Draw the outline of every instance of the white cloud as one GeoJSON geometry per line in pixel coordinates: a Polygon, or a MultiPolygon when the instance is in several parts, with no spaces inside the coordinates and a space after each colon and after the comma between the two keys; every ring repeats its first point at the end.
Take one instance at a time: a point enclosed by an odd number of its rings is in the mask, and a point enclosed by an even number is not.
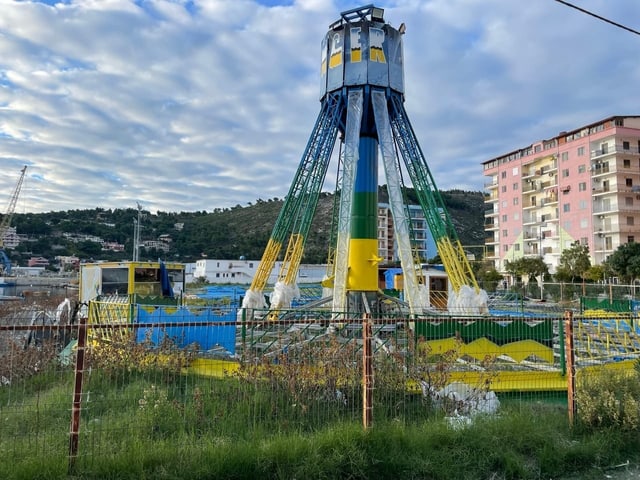
{"type": "MultiPolygon", "coordinates": [[[[8,200],[23,164],[29,168],[18,211],[44,211],[99,207],[134,207],[137,201],[150,210],[177,211],[207,210],[286,195],[319,111],[319,44],[328,27],[352,2],[341,0],[252,1],[248,0],[171,1],[85,0],[46,3],[0,0],[0,189],[8,200]]],[[[640,70],[635,59],[639,37],[552,1],[524,2],[457,0],[399,0],[377,2],[392,25],[406,24],[405,51],[406,107],[439,188],[483,189],[481,162],[562,131],[615,114],[632,114],[640,70]]],[[[633,1],[582,0],[580,6],[622,23],[639,18],[640,5],[633,1]]],[[[334,180],[329,172],[326,183],[330,189],[334,180]]]]}

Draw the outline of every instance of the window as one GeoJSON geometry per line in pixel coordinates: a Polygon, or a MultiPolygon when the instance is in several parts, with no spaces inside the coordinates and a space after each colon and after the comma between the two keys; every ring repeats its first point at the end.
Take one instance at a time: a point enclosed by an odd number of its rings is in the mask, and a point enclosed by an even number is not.
{"type": "Polygon", "coordinates": [[[507,189],[506,185],[503,185],[501,188],[501,192],[504,193],[506,193],[507,189]]]}
{"type": "Polygon", "coordinates": [[[586,171],[586,167],[585,164],[582,164],[578,166],[578,173],[584,173],[586,171]]]}
{"type": "Polygon", "coordinates": [[[569,174],[569,169],[563,169],[562,172],[562,177],[564,178],[568,177],[570,173],[569,174]]]}
{"type": "Polygon", "coordinates": [[[102,280],[102,289],[101,294],[105,295],[108,294],[119,294],[124,295],[128,294],[128,268],[103,268],[101,272],[102,280]]]}
{"type": "Polygon", "coordinates": [[[580,156],[584,156],[584,147],[579,147],[577,150],[577,155],[580,156]]]}
{"type": "Polygon", "coordinates": [[[635,241],[634,236],[628,236],[627,239],[627,243],[634,243],[635,241]]]}
{"type": "Polygon", "coordinates": [[[518,176],[518,167],[514,167],[512,170],[512,175],[514,176],[518,176]]]}
{"type": "Polygon", "coordinates": [[[515,244],[514,245],[514,250],[516,251],[520,251],[520,245],[521,244],[517,243],[515,244]]]}
{"type": "Polygon", "coordinates": [[[587,228],[588,226],[588,220],[586,218],[582,218],[580,221],[580,228],[587,228]]]}
{"type": "Polygon", "coordinates": [[[583,210],[587,209],[587,201],[585,200],[580,200],[579,203],[579,210],[583,210]]]}
{"type": "Polygon", "coordinates": [[[608,250],[612,250],[612,239],[609,235],[608,237],[605,237],[605,249],[608,250]]]}
{"type": "Polygon", "coordinates": [[[578,185],[578,190],[581,191],[585,191],[586,189],[586,182],[580,182],[578,185]]]}
{"type": "Polygon", "coordinates": [[[504,238],[508,237],[508,230],[504,229],[503,231],[502,229],[502,237],[504,238]]]}
{"type": "Polygon", "coordinates": [[[632,216],[627,216],[626,219],[626,223],[631,226],[634,225],[634,217],[632,216]]]}
{"type": "Polygon", "coordinates": [[[502,171],[504,172],[501,172],[501,178],[504,179],[506,178],[506,171],[502,171]]]}
{"type": "Polygon", "coordinates": [[[625,185],[628,187],[632,187],[633,185],[633,180],[630,178],[626,178],[625,181],[625,185]]]}
{"type": "Polygon", "coordinates": [[[509,217],[505,214],[503,214],[502,217],[502,222],[507,222],[508,218],[509,217]]]}
{"type": "MultiPolygon", "coordinates": [[[[517,212],[513,214],[513,219],[517,221],[518,219],[519,221],[519,213],[517,212]]],[[[515,200],[517,200],[516,198],[515,200]]]]}
{"type": "Polygon", "coordinates": [[[567,213],[570,212],[570,204],[568,203],[564,204],[563,205],[563,212],[567,213]]]}
{"type": "Polygon", "coordinates": [[[514,197],[513,200],[513,205],[518,205],[519,203],[519,199],[518,197],[514,197]]]}
{"type": "Polygon", "coordinates": [[[505,208],[507,207],[507,202],[505,199],[502,203],[502,207],[505,208]]]}
{"type": "Polygon", "coordinates": [[[625,197],[625,206],[633,206],[633,197],[625,197]]]}
{"type": "Polygon", "coordinates": [[[561,161],[567,161],[569,158],[569,152],[563,152],[561,155],[561,161]]]}
{"type": "Polygon", "coordinates": [[[630,143],[627,141],[623,141],[623,149],[625,150],[629,150],[630,146],[630,143]]]}
{"type": "Polygon", "coordinates": [[[586,237],[581,237],[580,240],[580,244],[583,245],[588,245],[588,238],[586,237]]]}
{"type": "Polygon", "coordinates": [[[630,168],[631,166],[631,160],[629,159],[625,159],[624,158],[623,163],[624,168],[630,168]]]}
{"type": "Polygon", "coordinates": [[[507,245],[503,245],[503,250],[504,252],[508,252],[509,246],[507,245]]]}

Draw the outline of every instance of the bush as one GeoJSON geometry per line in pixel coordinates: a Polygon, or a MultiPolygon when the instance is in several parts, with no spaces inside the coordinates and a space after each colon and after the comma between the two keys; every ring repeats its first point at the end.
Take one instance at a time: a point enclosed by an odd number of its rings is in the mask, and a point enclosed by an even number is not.
{"type": "Polygon", "coordinates": [[[605,368],[588,376],[584,375],[577,385],[576,403],[577,407],[577,420],[586,428],[592,430],[603,428],[617,428],[627,431],[637,430],[640,426],[640,377],[637,372],[619,371],[612,371],[605,368]]]}

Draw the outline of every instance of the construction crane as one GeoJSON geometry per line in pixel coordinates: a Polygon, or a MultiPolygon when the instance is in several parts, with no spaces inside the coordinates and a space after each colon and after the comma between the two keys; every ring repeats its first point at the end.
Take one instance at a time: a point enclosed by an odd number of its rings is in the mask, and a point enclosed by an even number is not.
{"type": "Polygon", "coordinates": [[[20,191],[22,187],[27,167],[28,166],[24,166],[13,193],[10,198],[8,206],[0,222],[0,272],[7,275],[11,274],[12,266],[9,258],[4,249],[4,238],[10,226],[11,222],[16,206],[20,191]]]}

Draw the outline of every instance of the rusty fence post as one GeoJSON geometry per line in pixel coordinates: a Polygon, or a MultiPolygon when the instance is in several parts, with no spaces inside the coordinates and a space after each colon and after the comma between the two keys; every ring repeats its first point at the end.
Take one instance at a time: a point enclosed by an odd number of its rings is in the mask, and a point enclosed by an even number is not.
{"type": "Polygon", "coordinates": [[[370,314],[364,314],[362,327],[363,353],[363,426],[365,430],[370,429],[372,422],[372,404],[373,382],[373,367],[372,344],[372,326],[370,314]]]}
{"type": "Polygon", "coordinates": [[[79,444],[79,437],[81,413],[81,406],[83,390],[83,382],[85,367],[85,354],[87,335],[87,318],[82,314],[79,318],[75,368],[75,380],[72,407],[71,421],[69,441],[69,455],[68,468],[69,474],[72,474],[75,470],[79,444]]]}
{"type": "Polygon", "coordinates": [[[573,313],[570,311],[566,311],[564,317],[565,327],[564,332],[565,336],[564,340],[565,344],[566,368],[567,376],[567,395],[569,422],[572,427],[574,424],[574,419],[576,408],[576,402],[575,398],[576,394],[575,386],[576,380],[574,342],[573,323],[573,313]]]}

